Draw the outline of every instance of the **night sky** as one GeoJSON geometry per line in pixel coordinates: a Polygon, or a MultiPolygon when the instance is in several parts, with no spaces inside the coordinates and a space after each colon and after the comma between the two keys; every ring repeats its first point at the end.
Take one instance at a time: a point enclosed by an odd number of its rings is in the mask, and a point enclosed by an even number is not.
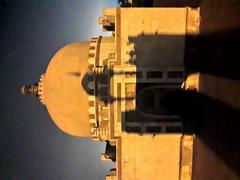
{"type": "Polygon", "coordinates": [[[105,175],[114,164],[99,161],[99,155],[105,150],[105,143],[95,142],[89,139],[79,138],[69,136],[60,131],[51,120],[45,107],[41,104],[37,98],[21,95],[20,91],[21,85],[31,84],[39,80],[40,75],[44,73],[51,58],[57,50],[66,44],[76,41],[88,41],[93,36],[97,36],[102,34],[101,29],[97,22],[98,16],[100,16],[104,7],[113,7],[117,6],[116,1],[112,0],[4,0],[0,0],[0,73],[1,77],[0,116],[1,123],[0,128],[0,180],[80,180],[84,179],[95,180],[105,179],[105,175]]]}

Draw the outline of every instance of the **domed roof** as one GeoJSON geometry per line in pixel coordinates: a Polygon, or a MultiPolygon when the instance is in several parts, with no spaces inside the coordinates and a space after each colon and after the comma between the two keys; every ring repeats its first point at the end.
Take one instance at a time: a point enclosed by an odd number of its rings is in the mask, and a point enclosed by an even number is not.
{"type": "Polygon", "coordinates": [[[47,108],[50,115],[53,120],[58,127],[65,132],[71,135],[78,136],[90,136],[89,122],[88,111],[88,96],[87,92],[83,89],[82,84],[82,79],[88,70],[88,61],[89,43],[77,42],[67,45],[58,51],[52,59],[47,69],[44,79],[43,86],[42,99],[47,108]]]}

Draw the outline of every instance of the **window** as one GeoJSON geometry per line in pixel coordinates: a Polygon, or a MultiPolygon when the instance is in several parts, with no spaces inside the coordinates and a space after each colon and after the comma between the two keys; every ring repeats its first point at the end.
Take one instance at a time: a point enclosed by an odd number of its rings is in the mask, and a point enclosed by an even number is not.
{"type": "Polygon", "coordinates": [[[174,91],[176,89],[168,87],[155,86],[155,87],[144,88],[138,92],[136,102],[138,108],[141,112],[151,115],[149,114],[156,115],[173,115],[170,111],[166,105],[166,103],[173,103],[172,99],[169,99],[168,94],[174,91]]]}
{"type": "Polygon", "coordinates": [[[146,130],[147,132],[154,133],[161,132],[161,127],[147,127],[146,130]]]}
{"type": "Polygon", "coordinates": [[[163,76],[163,75],[162,71],[150,71],[148,72],[147,73],[147,78],[162,78],[163,76]]]}
{"type": "Polygon", "coordinates": [[[183,78],[184,74],[183,71],[168,71],[168,78],[183,78]]]}

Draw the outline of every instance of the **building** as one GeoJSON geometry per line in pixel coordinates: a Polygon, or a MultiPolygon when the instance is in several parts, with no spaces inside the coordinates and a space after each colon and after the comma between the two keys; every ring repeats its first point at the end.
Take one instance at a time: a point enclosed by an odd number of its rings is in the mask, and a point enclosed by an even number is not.
{"type": "Polygon", "coordinates": [[[112,32],[112,36],[106,37],[94,37],[88,42],[76,42],[68,45],[59,50],[50,62],[45,74],[41,76],[40,81],[32,86],[24,86],[21,91],[25,94],[35,94],[46,107],[55,124],[64,132],[73,136],[88,137],[98,141],[107,141],[106,152],[101,155],[101,159],[114,161],[117,167],[111,170],[106,179],[138,180],[143,179],[191,179],[192,157],[192,147],[194,135],[184,135],[181,117],[165,108],[165,96],[173,91],[180,89],[185,77],[184,65],[186,36],[196,36],[199,31],[199,8],[178,7],[180,8],[118,8],[104,9],[103,14],[99,19],[99,23],[103,26],[103,30],[112,32]]]}

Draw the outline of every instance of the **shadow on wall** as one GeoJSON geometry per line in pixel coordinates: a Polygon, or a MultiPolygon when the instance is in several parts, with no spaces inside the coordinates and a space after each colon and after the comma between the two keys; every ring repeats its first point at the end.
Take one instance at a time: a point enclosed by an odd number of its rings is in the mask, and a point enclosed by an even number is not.
{"type": "MultiPolygon", "coordinates": [[[[239,131],[240,123],[240,109],[234,107],[202,94],[192,93],[193,97],[189,100],[183,102],[188,107],[181,113],[189,115],[185,119],[185,126],[187,131],[196,133],[196,141],[194,146],[193,179],[197,180],[202,179],[239,179],[240,175],[240,146],[238,142],[240,135],[239,131]],[[189,113],[187,108],[190,106],[194,110],[189,113]]],[[[239,16],[240,2],[232,0],[226,1],[222,0],[216,1],[202,1],[201,6],[201,17],[200,36],[195,38],[190,37],[186,37],[186,47],[185,66],[187,73],[198,72],[211,75],[229,80],[235,79],[235,82],[240,80],[240,73],[239,69],[240,65],[239,58],[240,46],[237,45],[240,39],[240,21],[239,16]],[[187,48],[192,46],[197,47],[194,49],[187,48]]],[[[226,95],[234,98],[234,94],[228,94],[226,95]]]]}
{"type": "Polygon", "coordinates": [[[160,34],[157,32],[154,34],[141,34],[136,37],[129,37],[129,43],[134,45],[134,52],[128,52],[131,56],[132,58],[130,60],[134,59],[133,55],[134,56],[135,56],[137,60],[136,62],[137,70],[143,68],[147,67],[151,67],[152,68],[157,67],[160,69],[170,67],[182,67],[184,62],[185,36],[183,35],[170,35],[160,34]]]}
{"type": "Polygon", "coordinates": [[[210,33],[211,34],[204,34],[198,37],[194,38],[190,37],[186,37],[186,47],[194,47],[196,49],[186,48],[186,53],[185,66],[189,71],[196,72],[200,72],[217,76],[233,79],[240,79],[240,75],[239,71],[240,61],[238,61],[240,49],[238,45],[240,41],[240,28],[238,29],[234,29],[226,31],[210,33]]]}
{"type": "Polygon", "coordinates": [[[166,107],[179,114],[183,118],[184,124],[184,133],[189,134],[195,133],[196,139],[194,145],[193,178],[196,179],[221,179],[219,180],[228,179],[239,179],[240,175],[240,147],[239,143],[240,131],[239,132],[240,124],[240,109],[228,105],[217,100],[202,94],[188,91],[178,91],[166,97],[167,101],[166,107]],[[209,169],[205,167],[209,165],[209,169]]]}
{"type": "MultiPolygon", "coordinates": [[[[183,119],[185,133],[195,133],[199,139],[211,149],[224,163],[238,174],[240,175],[240,146],[238,142],[240,135],[239,131],[240,125],[240,121],[237,120],[240,118],[240,109],[234,108],[204,95],[193,92],[183,91],[179,89],[180,83],[177,82],[178,88],[169,91],[162,96],[159,107],[164,109],[167,114],[174,115],[180,115],[181,119],[183,119]]],[[[198,72],[231,79],[239,80],[240,76],[240,70],[239,72],[240,63],[239,58],[240,46],[236,46],[240,40],[240,29],[232,29],[232,30],[203,34],[197,37],[195,36],[187,36],[186,38],[183,62],[177,60],[173,58],[172,64],[164,64],[170,66],[178,65],[183,65],[186,71],[185,78],[189,73],[198,72]]],[[[173,53],[175,48],[179,50],[178,46],[173,46],[172,39],[181,40],[185,37],[177,36],[145,35],[143,34],[129,40],[135,44],[135,51],[130,53],[133,56],[141,58],[144,50],[146,55],[149,47],[145,49],[140,46],[142,41],[155,41],[156,43],[160,43],[160,46],[170,48],[162,54],[166,59],[171,58],[167,52],[173,53]],[[162,43],[164,42],[168,42],[168,44],[162,43]]],[[[156,54],[151,55],[153,62],[157,68],[161,69],[162,63],[168,63],[166,62],[160,62],[161,56],[161,49],[156,49],[156,54]]],[[[124,112],[129,116],[137,117],[138,109],[124,112]]],[[[140,63],[133,61],[136,65],[137,70],[144,67],[144,59],[140,63]]],[[[195,168],[193,173],[197,174],[206,172],[206,170],[195,168]]],[[[112,97],[110,102],[128,100],[125,98],[116,98],[112,97]]],[[[201,157],[201,148],[200,144],[196,144],[199,153],[194,156],[196,157],[201,157]]],[[[137,73],[135,73],[137,80],[137,86],[136,90],[138,94],[140,80],[137,73]]],[[[109,69],[111,77],[114,73],[109,69]]],[[[117,75],[126,75],[121,73],[117,75]]],[[[151,98],[150,101],[145,103],[151,103],[151,98]]],[[[104,74],[100,74],[100,76],[104,76],[104,74]]],[[[167,85],[161,83],[159,85],[167,85]]],[[[159,88],[160,95],[162,93],[159,88]]],[[[202,163],[200,161],[195,163],[202,163]]],[[[178,56],[176,52],[176,57],[178,56]]],[[[149,64],[150,66],[154,64],[149,64]]]]}
{"type": "MultiPolygon", "coordinates": [[[[184,120],[184,133],[195,133],[197,141],[200,141],[216,155],[215,159],[210,162],[214,165],[210,168],[206,168],[210,164],[205,159],[211,159],[211,154],[204,152],[204,147],[199,143],[195,143],[194,150],[193,179],[200,179],[204,177],[215,179],[221,177],[217,179],[232,179],[227,174],[237,173],[235,179],[239,179],[240,173],[240,150],[239,139],[240,135],[239,131],[240,125],[240,109],[232,107],[217,100],[202,94],[193,92],[183,91],[177,89],[164,95],[162,102],[163,107],[172,114],[178,114],[184,120]],[[220,164],[225,164],[227,168],[220,168],[220,164]]],[[[239,11],[240,3],[236,1],[230,0],[225,2],[221,1],[203,1],[201,7],[201,17],[200,36],[191,36],[181,37],[153,35],[145,35],[143,34],[138,37],[129,38],[135,45],[135,52],[129,52],[132,58],[131,61],[136,64],[138,72],[138,63],[134,61],[134,57],[141,58],[143,51],[147,52],[149,47],[142,48],[141,44],[142,40],[151,41],[162,44],[161,40],[169,41],[171,47],[171,39],[180,39],[185,38],[185,55],[183,61],[183,65],[185,69],[185,78],[189,73],[198,72],[228,79],[240,80],[240,73],[239,69],[240,65],[239,57],[240,47],[238,45],[240,41],[240,26],[239,11]],[[229,1],[229,5],[224,5],[228,3],[229,1]]],[[[155,57],[155,62],[161,59],[161,54],[154,54],[150,57],[155,57]]],[[[136,110],[125,112],[131,115],[136,114],[136,110]]],[[[163,47],[169,47],[165,44],[163,44],[163,47]]],[[[157,48],[156,53],[161,52],[157,48]]],[[[166,57],[164,50],[162,54],[166,57]]],[[[172,46],[169,50],[171,53],[172,46]]],[[[162,6],[166,6],[163,2],[162,6]]],[[[169,6],[174,6],[169,4],[169,6]]],[[[118,101],[119,99],[114,99],[118,101]]]]}
{"type": "MultiPolygon", "coordinates": [[[[180,90],[181,83],[189,73],[198,72],[229,78],[239,79],[240,75],[238,68],[240,64],[235,58],[238,57],[239,47],[235,45],[240,39],[239,29],[222,32],[217,32],[209,34],[204,34],[199,36],[163,35],[157,34],[151,35],[142,34],[136,37],[129,37],[129,43],[134,43],[134,51],[128,52],[130,56],[129,62],[136,65],[136,72],[115,72],[110,68],[106,66],[105,71],[109,71],[110,78],[104,72],[95,74],[96,78],[103,83],[108,83],[112,76],[132,76],[136,78],[135,96],[119,97],[109,97],[110,86],[107,86],[97,93],[98,98],[106,104],[116,101],[131,101],[136,98],[136,102],[137,106],[135,110],[128,110],[124,113],[132,120],[139,120],[143,118],[154,122],[164,120],[157,118],[152,118],[149,116],[141,116],[144,114],[139,111],[139,104],[145,104],[143,109],[151,109],[155,112],[150,112],[154,115],[170,116],[163,121],[173,122],[179,114],[181,119],[187,119],[190,117],[195,118],[194,111],[196,100],[194,96],[191,92],[184,92],[180,90]],[[154,86],[157,90],[148,94],[154,94],[158,97],[146,96],[145,100],[138,95],[142,90],[154,86]],[[150,70],[156,68],[151,73],[145,74],[145,78],[150,78],[144,81],[142,79],[142,72],[150,70]],[[184,111],[185,107],[189,112],[184,111]],[[170,69],[174,67],[174,71],[170,69]],[[167,75],[169,79],[165,79],[167,75]],[[182,70],[185,69],[185,74],[182,70]],[[146,83],[146,81],[150,82],[152,83],[146,83]]],[[[94,90],[88,87],[88,83],[94,79],[91,75],[85,74],[83,79],[82,84],[88,94],[94,95],[94,90]]],[[[194,127],[189,131],[189,127],[184,127],[185,131],[193,132],[194,131],[194,127]]]]}
{"type": "MultiPolygon", "coordinates": [[[[196,113],[190,118],[186,119],[186,123],[188,128],[194,128],[194,133],[196,133],[198,141],[202,141],[204,145],[208,147],[217,157],[214,161],[209,160],[213,165],[210,172],[202,167],[208,165],[204,162],[206,158],[211,159],[211,156],[205,157],[210,154],[205,154],[204,146],[200,143],[196,143],[195,146],[196,151],[194,155],[196,159],[201,159],[198,161],[194,161],[194,167],[193,173],[197,179],[198,175],[202,174],[202,178],[204,174],[211,178],[217,177],[214,172],[220,172],[221,175],[230,173],[227,168],[220,169],[219,163],[224,164],[234,172],[240,177],[240,147],[239,143],[240,131],[239,133],[240,123],[239,119],[240,115],[240,109],[236,109],[218,101],[204,95],[200,94],[195,94],[196,101],[197,103],[194,107],[196,113]]],[[[227,178],[223,176],[219,179],[227,178]]],[[[232,179],[228,177],[227,179],[232,179]]]]}

